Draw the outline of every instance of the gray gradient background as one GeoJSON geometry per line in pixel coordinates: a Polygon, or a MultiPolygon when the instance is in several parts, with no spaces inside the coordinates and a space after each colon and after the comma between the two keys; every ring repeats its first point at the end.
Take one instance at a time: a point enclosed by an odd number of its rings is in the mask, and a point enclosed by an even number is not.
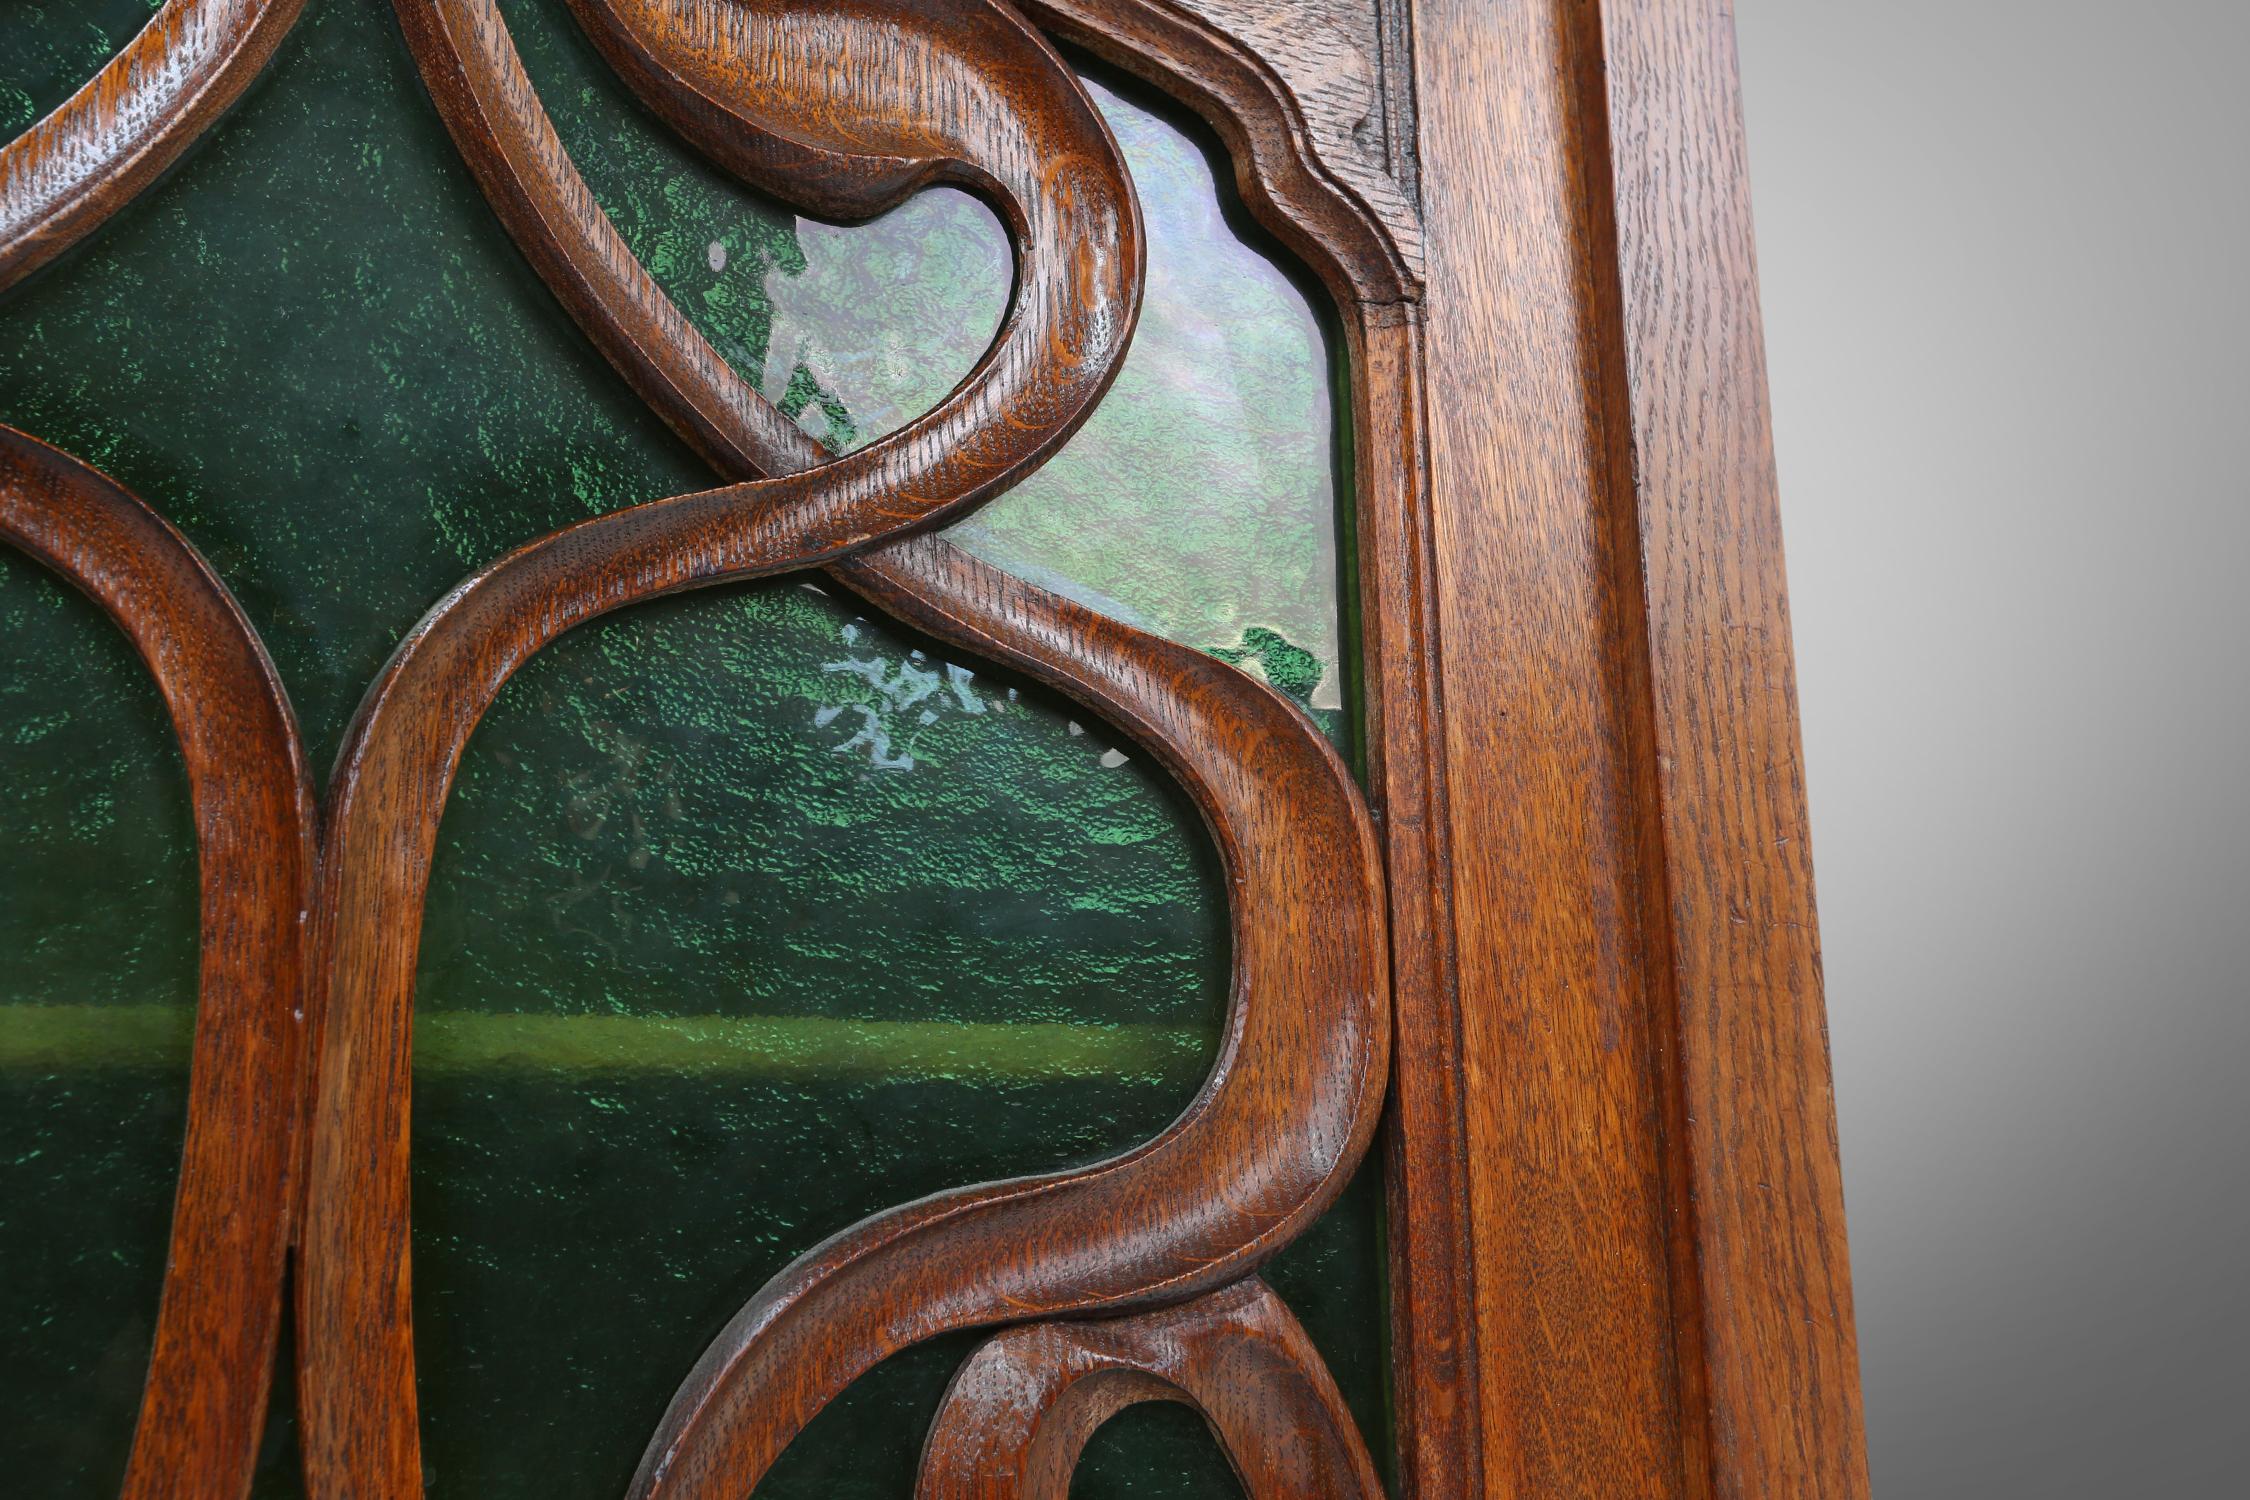
{"type": "Polygon", "coordinates": [[[2250,813],[2242,760],[2250,735],[2250,505],[2243,453],[2250,426],[2250,2],[2221,0],[1739,0],[1737,6],[1875,1490],[1886,1499],[2250,1496],[2250,813]]]}

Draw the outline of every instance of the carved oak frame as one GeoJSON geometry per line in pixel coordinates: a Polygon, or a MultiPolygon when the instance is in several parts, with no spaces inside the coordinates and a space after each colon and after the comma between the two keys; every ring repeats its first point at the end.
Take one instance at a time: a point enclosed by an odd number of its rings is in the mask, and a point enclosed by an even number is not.
{"type": "MultiPolygon", "coordinates": [[[[377,1242],[404,1276],[402,1030],[350,997],[395,990],[413,947],[372,916],[420,896],[414,872],[353,855],[355,807],[432,823],[449,764],[386,769],[385,723],[443,712],[624,587],[604,568],[570,607],[575,548],[664,544],[712,569],[820,565],[893,612],[1074,690],[1153,741],[1249,871],[1334,884],[1370,922],[1313,975],[1341,998],[1317,1025],[1344,1039],[1331,1086],[1344,1132],[1283,1198],[1292,1224],[1317,1210],[1367,1138],[1380,1089],[1349,1073],[1391,1046],[1387,1114],[1399,1490],[1406,1495],[1865,1496],[1856,1367],[1731,29],[1726,0],[1028,0],[1029,19],[1182,99],[1221,134],[1251,210],[1314,269],[1341,311],[1350,348],[1370,822],[1346,792],[1271,827],[1231,777],[1227,746],[1256,739],[1308,787],[1335,782],[1332,762],[1226,672],[993,577],[906,529],[975,501],[1058,445],[1107,383],[1138,296],[1138,219],[1069,96],[1020,82],[1038,44],[997,0],[840,0],[819,10],[1002,70],[1025,138],[1085,157],[1068,182],[1039,176],[960,120],[870,158],[810,143],[728,103],[649,0],[572,0],[615,66],[688,136],[735,169],[835,212],[858,212],[942,175],[996,192],[1018,242],[1107,247],[1026,271],[1018,310],[1064,365],[989,360],[986,385],[1034,435],[979,455],[989,481],[938,473],[981,439],[960,411],[916,424],[928,455],[850,474],[749,402],[578,206],[513,84],[489,0],[399,0],[432,93],[511,232],[627,378],[736,484],[511,559],[464,587],[482,615],[433,616],[371,697],[324,834],[279,688],[223,587],[174,531],[113,484],[20,434],[0,441],[0,531],[91,591],[130,631],[164,687],[190,762],[204,871],[206,950],[195,1090],[166,1297],[127,1494],[240,1495],[263,1404],[285,1251],[302,1255],[309,1466],[316,1494],[418,1494],[404,1281],[358,1272],[377,1242]],[[255,1132],[222,1129],[318,1073],[303,1110],[255,1132]],[[374,1154],[341,1149],[343,1124],[390,1118],[374,1154]],[[284,1022],[299,984],[312,985],[312,1035],[284,1022]],[[248,754],[267,774],[237,781],[215,773],[248,754]],[[455,663],[423,687],[415,653],[455,663]]],[[[1171,1292],[1149,1249],[1011,1287],[1029,1321],[991,1339],[958,1377],[924,1462],[927,1493],[1060,1495],[1084,1437],[1127,1401],[1181,1398],[1203,1409],[1254,1494],[1369,1493],[1377,1482],[1300,1330],[1252,1275],[1262,1240],[1227,1240],[1223,1263],[1171,1292]]],[[[0,156],[0,286],[38,267],[146,186],[242,90],[294,20],[299,0],[171,0],[124,57],[0,156]]],[[[762,1295],[684,1390],[634,1492],[720,1494],[786,1441],[726,1404],[805,1286],[762,1295]]],[[[967,1212],[932,1199],[874,1235],[938,1235],[967,1212]]],[[[815,1251],[814,1281],[884,1247],[863,1234],[815,1251]]],[[[1237,922],[1244,966],[1282,962],[1237,922]]],[[[641,593],[699,581],[651,562],[641,593]]],[[[966,1295],[917,1282],[910,1303],[966,1295]]]]}

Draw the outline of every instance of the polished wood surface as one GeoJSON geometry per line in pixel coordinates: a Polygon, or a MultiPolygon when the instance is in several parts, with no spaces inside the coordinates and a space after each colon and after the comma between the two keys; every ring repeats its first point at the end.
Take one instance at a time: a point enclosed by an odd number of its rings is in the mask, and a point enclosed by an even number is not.
{"type": "Polygon", "coordinates": [[[252,82],[298,17],[304,0],[167,0],[138,35],[77,92],[0,151],[0,291],[52,260],[154,181],[252,82]]]}
{"type": "Polygon", "coordinates": [[[1652,982],[1634,693],[1630,475],[1613,467],[1600,287],[1610,255],[1589,203],[1605,184],[1600,137],[1585,109],[1579,6],[1562,0],[1426,0],[1415,11],[1424,186],[1429,222],[1428,360],[1431,490],[1459,986],[1486,1492],[1500,1495],[1675,1496],[1697,1494],[1683,1430],[1672,1279],[1667,1139],[1660,1101],[1664,995],[1652,982]]]}
{"type": "MultiPolygon", "coordinates": [[[[774,3],[667,12],[692,19],[674,31],[622,20],[651,59],[628,76],[710,86],[714,58],[736,58],[741,72],[725,103],[696,114],[698,132],[762,185],[831,210],[874,211],[932,180],[958,181],[993,194],[1021,247],[1019,292],[990,352],[947,400],[897,433],[821,467],[644,505],[588,521],[523,546],[459,587],[409,636],[364,701],[332,777],[320,912],[326,978],[301,1282],[306,1469],[315,1495],[421,1493],[407,1227],[412,997],[422,904],[438,826],[462,745],[501,684],[527,657],[567,629],[623,605],[686,588],[812,566],[974,504],[1033,469],[1071,433],[1114,376],[1134,323],[1142,271],[1139,215],[1121,159],[1091,104],[1033,31],[998,4],[933,10],[774,3]]],[[[441,109],[484,180],[546,191],[527,213],[519,196],[493,195],[512,230],[589,239],[558,207],[576,180],[524,179],[507,146],[548,143],[496,132],[484,112],[545,125],[493,7],[482,0],[401,0],[400,16],[441,109]]],[[[595,265],[596,276],[571,280],[573,304],[605,307],[595,337],[630,341],[645,300],[616,299],[615,235],[572,256],[533,259],[543,270],[595,265]]],[[[879,1356],[856,1326],[835,1332],[835,1390],[879,1356]]],[[[808,1386],[802,1411],[769,1397],[775,1427],[806,1419],[834,1390],[808,1386]]],[[[739,1412],[741,1381],[719,1380],[709,1409],[739,1412]]]]}
{"type": "MultiPolygon", "coordinates": [[[[1348,343],[1366,781],[1385,849],[1393,963],[1394,1063],[1387,1144],[1396,1446],[1403,1492],[1436,1500],[1484,1494],[1474,1252],[1468,1217],[1471,1164],[1453,903],[1453,863],[1436,595],[1436,540],[1429,518],[1420,235],[1396,233],[1392,217],[1325,165],[1380,122],[1323,109],[1300,94],[1294,81],[1320,74],[1334,37],[1315,26],[1301,48],[1261,0],[1031,0],[1038,18],[1196,109],[1225,141],[1251,213],[1305,259],[1337,302],[1348,343]],[[1263,24],[1270,50],[1254,51],[1242,38],[1263,24]]],[[[1374,56],[1389,56],[1384,38],[1404,35],[1395,11],[1371,12],[1360,32],[1374,56]]],[[[1411,93],[1411,80],[1387,76],[1380,94],[1394,102],[1411,93]]],[[[1395,192],[1373,201],[1403,204],[1411,176],[1404,174],[1395,192]]]]}
{"type": "Polygon", "coordinates": [[[1674,1028],[1682,1209],[1672,1229],[1701,1314],[1687,1325],[1699,1343],[1711,1492],[1728,1500],[1779,1495],[1857,1500],[1869,1493],[1785,582],[1731,13],[1719,0],[1611,0],[1603,31],[1626,376],[1644,589],[1656,858],[1674,1028]]]}
{"type": "MultiPolygon", "coordinates": [[[[1374,860],[1342,771],[1301,718],[1260,687],[1208,658],[1108,622],[988,568],[940,542],[917,540],[833,570],[846,583],[922,629],[1043,677],[1143,737],[1208,806],[1228,858],[1250,883],[1237,902],[1237,1001],[1227,1059],[1201,1102],[1165,1138],[1116,1169],[1041,1185],[1018,1184],[976,1219],[1021,1218],[1028,1243],[1011,1233],[956,1262],[952,1275],[972,1271],[982,1288],[956,1287],[951,1298],[1004,1296],[1013,1317],[1037,1311],[1036,1288],[994,1275],[1016,1251],[1031,1273],[1055,1279],[1062,1252],[1116,1262],[1073,1266],[1048,1297],[1070,1288],[1072,1307],[1101,1306],[1106,1297],[1182,1296],[1264,1256],[1339,1185],[1338,1165],[1363,1147],[1380,1089],[1381,1027],[1379,930],[1362,926],[1376,908],[1374,860]],[[1249,923],[1241,915],[1297,908],[1343,919],[1343,946],[1361,972],[1338,986],[1335,973],[1289,978],[1314,946],[1290,924],[1249,923]],[[1300,1209],[1205,1226],[1186,1278],[1166,1241],[1195,1231],[1193,1203],[1214,1187],[1239,1202],[1307,1200],[1300,1209]],[[1244,779],[1235,745],[1245,731],[1262,745],[1264,787],[1288,786],[1283,808],[1304,808],[1311,818],[1278,839],[1257,778],[1244,779]],[[1279,1011],[1258,997],[1289,992],[1332,995],[1311,1018],[1279,1011]],[[1340,1112],[1344,1130],[1293,1130],[1283,1122],[1307,1113],[1340,1112]],[[1134,1289],[1151,1276],[1135,1263],[1171,1256],[1160,1288],[1134,1289]],[[1340,873],[1360,888],[1323,896],[1340,873]],[[1312,1157],[1284,1164],[1270,1149],[1292,1156],[1311,1144],[1312,1157]],[[1312,1084],[1301,1102],[1287,1098],[1294,1085],[1312,1084]],[[1198,721],[1179,717],[1203,700],[1198,721]]],[[[803,1355],[804,1340],[839,1339],[853,1310],[844,1287],[866,1282],[890,1305],[868,1305],[894,1322],[948,1316],[940,1306],[918,1314],[905,1286],[875,1275],[888,1246],[958,1236],[974,1203],[942,1202],[865,1228],[768,1290],[721,1343],[653,1446],[642,1480],[653,1491],[691,1482],[717,1461],[678,1464],[711,1427],[728,1443],[774,1450],[795,1428],[773,1397],[793,1384],[809,1386],[807,1412],[857,1371],[848,1365],[818,1382],[803,1355]]],[[[614,360],[665,365],[639,388],[736,382],[722,364],[691,357],[676,345],[642,345],[603,336],[599,322],[590,328],[614,360]]],[[[736,470],[797,468],[821,457],[803,437],[778,446],[745,429],[730,454],[736,470]]],[[[716,1467],[737,1486],[770,1459],[770,1451],[727,1455],[716,1467]]],[[[571,258],[530,247],[535,263],[564,264],[571,258]]],[[[863,1363],[867,1353],[845,1345],[841,1357],[863,1363]]]]}
{"type": "Polygon", "coordinates": [[[1380,1500],[1384,1493],[1365,1445],[1309,1338],[1278,1297],[1254,1276],[1177,1307],[1121,1318],[1021,1326],[993,1336],[959,1369],[928,1435],[916,1489],[917,1500],[1065,1500],[1084,1447],[1104,1422],[1133,1403],[1168,1400],[1188,1405],[1204,1417],[1250,1500],[1380,1500]]]}
{"type": "Polygon", "coordinates": [[[131,1500],[236,1500],[247,1492],[260,1444],[280,1313],[299,1110],[303,919],[309,908],[314,859],[314,805],[300,739],[278,676],[234,600],[200,554],[153,510],[100,473],[12,428],[0,427],[0,536],[94,599],[131,640],[159,686],[179,739],[193,806],[201,896],[199,981],[187,1125],[152,1353],[123,1494],[131,1500]]]}
{"type": "MultiPolygon", "coordinates": [[[[1419,213],[1409,6],[1405,0],[1169,0],[1166,6],[1229,38],[1268,75],[1304,123],[1311,154],[1322,172],[1387,230],[1405,261],[1420,273],[1422,225],[1419,213]]],[[[1142,3],[1140,10],[1155,11],[1159,5],[1142,3]]]]}
{"type": "Polygon", "coordinates": [[[1795,729],[1728,19],[1721,0],[1421,1],[1414,16],[1429,268],[1430,489],[1459,981],[1478,1392],[1489,1494],[1865,1495],[1795,729]]]}
{"type": "MultiPolygon", "coordinates": [[[[1249,39],[1283,31],[1273,6],[1231,0],[1187,6],[1168,0],[1027,0],[1026,11],[1058,34],[1149,80],[1202,115],[1225,143],[1243,199],[1262,224],[1306,260],[1347,310],[1410,301],[1418,295],[1421,272],[1420,222],[1402,181],[1385,176],[1367,156],[1364,137],[1383,130],[1386,95],[1371,82],[1358,94],[1365,111],[1352,115],[1323,83],[1338,71],[1342,31],[1334,3],[1314,7],[1286,44],[1262,49],[1249,39]],[[1349,180],[1332,165],[1341,158],[1359,162],[1349,180]]],[[[1352,60],[1357,71],[1373,74],[1382,49],[1371,26],[1364,39],[1376,52],[1352,60]]]]}

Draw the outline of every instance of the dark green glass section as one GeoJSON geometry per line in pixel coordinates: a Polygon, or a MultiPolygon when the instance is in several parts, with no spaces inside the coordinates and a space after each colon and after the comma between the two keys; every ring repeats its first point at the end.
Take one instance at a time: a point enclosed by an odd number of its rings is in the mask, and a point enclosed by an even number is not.
{"type": "MultiPolygon", "coordinates": [[[[1095,1158],[1155,1133],[1180,1109],[1208,1064],[1223,988],[1224,937],[1192,812],[1135,760],[1106,766],[1107,736],[1029,685],[967,669],[803,586],[783,585],[667,601],[559,642],[518,676],[488,719],[446,823],[419,992],[416,1230],[425,1426],[437,1494],[556,1494],[497,1434],[517,1434],[587,1478],[586,1495],[618,1491],[693,1353],[766,1278],[833,1230],[934,1188],[1095,1158]]],[[[870,1432],[840,1431],[817,1484],[773,1480],[776,1494],[856,1494],[829,1468],[872,1463],[870,1432]]]]}
{"type": "Polygon", "coordinates": [[[158,691],[123,634],[93,604],[22,555],[0,547],[0,1350],[0,1451],[23,1494],[113,1495],[123,1474],[155,1316],[174,1173],[182,1141],[196,968],[197,908],[193,831],[184,770],[158,691]],[[132,1055],[112,1066],[85,1066],[125,1032],[134,1038],[132,1055]]]}
{"type": "MultiPolygon", "coordinates": [[[[1057,696],[890,626],[815,583],[782,579],[630,609],[556,643],[508,686],[469,747],[433,874],[416,1016],[415,1261],[425,1446],[433,1496],[615,1495],[675,1385],[720,1323],[793,1255],[866,1213],[957,1183],[1087,1161],[1147,1138],[1188,1100],[1211,1060],[1228,959],[1218,870],[1197,816],[1137,750],[1057,696]]],[[[436,120],[381,0],[315,0],[264,80],[173,177],[0,307],[0,416],[112,472],[168,514],[212,558],[271,647],[323,767],[360,693],[400,635],[462,574],[553,525],[711,481],[570,326],[491,216],[436,120]]],[[[1224,200],[1208,142],[1156,99],[1101,74],[1096,92],[1131,160],[1150,220],[1150,304],[1118,386],[1064,455],[954,534],[1002,565],[1265,674],[1345,735],[1331,343],[1314,302],[1224,200]]],[[[112,663],[138,704],[128,730],[68,719],[51,762],[0,761],[3,826],[59,827],[66,851],[0,864],[10,954],[0,992],[1,1162],[35,1144],[52,1095],[136,1142],[130,1159],[66,1132],[30,1196],[0,1202],[6,1276],[69,1243],[97,1193],[127,1217],[79,1246],[120,1268],[54,1301],[41,1368],[142,1367],[177,1141],[194,958],[193,862],[178,768],[154,690],[98,614],[68,636],[12,635],[0,735],[89,694],[56,674],[112,663]],[[113,932],[26,968],[13,959],[76,890],[113,932]],[[169,918],[107,900],[94,861],[161,883],[169,918]],[[106,796],[124,833],[85,832],[41,809],[106,796]],[[161,843],[107,860],[101,836],[161,843]]],[[[551,0],[503,0],[529,71],[592,187],[630,243],[719,351],[824,442],[862,445],[926,409],[967,372],[1006,308],[1010,254],[989,209],[936,191],[867,226],[806,222],[716,174],[638,109],[551,0]]],[[[907,1352],[864,1379],[793,1446],[761,1495],[902,1495],[942,1385],[973,1339],[907,1352]]],[[[1269,1275],[1318,1340],[1370,1435],[1384,1431],[1377,1193],[1371,1172],[1269,1275]]],[[[1231,1495],[1235,1489],[1197,1425],[1131,1412],[1097,1443],[1080,1494],[1231,1495]]],[[[35,1411],[83,1456],[34,1454],[33,1489],[62,1497],[112,1492],[132,1414],[60,1414],[19,1360],[0,1367],[0,1421],[35,1411]]],[[[288,1401],[282,1399],[258,1493],[295,1495],[288,1401]]],[[[89,609],[16,564],[0,608],[89,609]]]]}
{"type": "Polygon", "coordinates": [[[1145,1403],[1122,1412],[1099,1430],[1088,1445],[1070,1488],[1071,1500],[1135,1500],[1148,1495],[1239,1495],[1242,1491],[1214,1437],[1200,1416],[1188,1407],[1170,1403],[1145,1403]]]}

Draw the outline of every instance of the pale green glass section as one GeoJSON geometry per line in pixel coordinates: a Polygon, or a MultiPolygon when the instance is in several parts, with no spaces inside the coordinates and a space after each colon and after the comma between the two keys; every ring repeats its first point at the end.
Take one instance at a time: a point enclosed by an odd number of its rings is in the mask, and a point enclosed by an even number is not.
{"type": "Polygon", "coordinates": [[[1148,287],[1140,329],[1112,392],[1066,449],[1028,481],[953,528],[950,535],[987,560],[1113,615],[1190,645],[1234,649],[1234,657],[1324,711],[1344,707],[1335,521],[1339,503],[1329,357],[1323,325],[1305,288],[1245,234],[1246,220],[1230,219],[1212,160],[1180,122],[1094,82],[1090,86],[1128,158],[1148,226],[1148,287]]]}
{"type": "MultiPolygon", "coordinates": [[[[987,560],[1119,618],[1188,644],[1223,649],[1323,710],[1344,707],[1336,534],[1339,494],[1328,333],[1309,290],[1233,207],[1202,141],[1184,121],[1120,79],[1088,80],[1129,162],[1147,223],[1148,288],[1139,332],[1113,390],[1065,450],[1030,479],[949,530],[951,538],[987,560]]],[[[775,264],[764,280],[773,315],[761,386],[818,439],[844,447],[894,429],[939,399],[986,345],[1004,310],[1009,263],[1000,224],[979,202],[957,193],[930,193],[870,226],[798,225],[804,261],[775,264]]]]}

